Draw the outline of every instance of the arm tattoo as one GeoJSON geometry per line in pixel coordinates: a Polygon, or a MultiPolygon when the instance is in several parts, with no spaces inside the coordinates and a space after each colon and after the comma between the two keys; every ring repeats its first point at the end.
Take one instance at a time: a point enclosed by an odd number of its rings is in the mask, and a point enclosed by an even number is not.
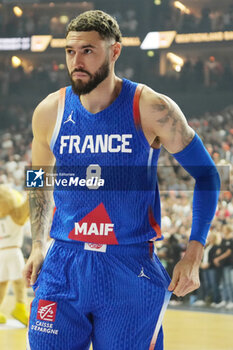
{"type": "Polygon", "coordinates": [[[158,98],[158,103],[157,103],[153,105],[153,109],[158,112],[164,112],[164,115],[158,119],[157,118],[157,123],[159,123],[161,127],[166,127],[170,132],[172,136],[172,142],[176,142],[174,141],[177,140],[177,136],[182,143],[182,147],[185,148],[191,141],[193,137],[193,135],[187,127],[187,122],[182,113],[176,105],[165,101],[161,98],[158,98]]]}
{"type": "Polygon", "coordinates": [[[168,110],[168,107],[166,102],[160,97],[158,97],[157,102],[157,103],[152,105],[152,107],[154,110],[159,112],[160,110],[160,112],[166,110],[168,110]]]}
{"type": "Polygon", "coordinates": [[[53,209],[54,205],[52,195],[52,191],[44,191],[39,189],[35,189],[30,192],[29,196],[30,214],[31,227],[32,237],[33,242],[40,242],[44,244],[46,242],[50,229],[52,221],[53,209]]]}

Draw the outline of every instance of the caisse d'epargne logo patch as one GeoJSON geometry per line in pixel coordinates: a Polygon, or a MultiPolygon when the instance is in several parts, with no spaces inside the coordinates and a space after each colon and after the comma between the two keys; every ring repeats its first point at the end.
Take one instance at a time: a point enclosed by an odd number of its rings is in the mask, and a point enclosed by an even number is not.
{"type": "Polygon", "coordinates": [[[44,321],[55,322],[56,313],[57,307],[57,303],[52,301],[44,300],[39,300],[38,308],[37,313],[37,319],[40,320],[44,321]]]}

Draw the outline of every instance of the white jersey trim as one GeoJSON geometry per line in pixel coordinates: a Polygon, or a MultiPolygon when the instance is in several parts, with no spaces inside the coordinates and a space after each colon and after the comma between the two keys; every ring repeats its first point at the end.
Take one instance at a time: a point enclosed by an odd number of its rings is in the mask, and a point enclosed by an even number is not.
{"type": "Polygon", "coordinates": [[[152,180],[152,175],[155,175],[153,174],[152,173],[152,168],[151,170],[152,162],[153,155],[154,149],[152,148],[150,148],[149,153],[147,165],[147,178],[149,182],[152,180]]]}
{"type": "Polygon", "coordinates": [[[154,350],[155,348],[156,343],[159,332],[162,325],[162,321],[166,310],[172,294],[173,293],[167,290],[165,292],[164,302],[160,312],[158,320],[154,331],[152,339],[150,345],[149,350],[154,350]]]}
{"type": "Polygon", "coordinates": [[[155,150],[152,148],[150,148],[148,159],[148,167],[151,167],[152,163],[153,151],[155,150]]]}
{"type": "Polygon", "coordinates": [[[52,152],[56,141],[61,127],[61,123],[63,118],[65,104],[66,88],[62,88],[61,90],[60,88],[60,93],[58,105],[57,117],[55,126],[50,143],[50,147],[52,152]]]}

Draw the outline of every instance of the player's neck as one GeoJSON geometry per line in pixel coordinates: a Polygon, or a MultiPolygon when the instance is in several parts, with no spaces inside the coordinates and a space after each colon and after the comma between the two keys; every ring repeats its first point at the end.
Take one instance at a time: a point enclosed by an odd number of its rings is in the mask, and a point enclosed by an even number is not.
{"type": "Polygon", "coordinates": [[[115,74],[110,74],[102,83],[98,85],[96,89],[95,89],[90,93],[85,95],[81,95],[80,100],[83,106],[91,113],[95,114],[105,109],[117,98],[120,93],[122,86],[122,80],[115,76],[115,74]]]}

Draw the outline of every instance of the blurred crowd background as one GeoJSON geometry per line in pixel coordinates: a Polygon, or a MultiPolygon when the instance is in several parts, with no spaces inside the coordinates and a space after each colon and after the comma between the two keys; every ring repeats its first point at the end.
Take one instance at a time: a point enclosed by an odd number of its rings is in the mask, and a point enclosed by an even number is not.
{"type": "MultiPolygon", "coordinates": [[[[139,47],[125,47],[116,67],[117,74],[133,80],[143,82],[158,91],[167,94],[177,102],[185,113],[189,123],[201,137],[215,163],[223,172],[226,166],[226,184],[222,188],[216,214],[205,250],[200,276],[202,283],[198,291],[184,298],[173,298],[170,304],[177,305],[183,303],[195,306],[204,306],[219,308],[233,309],[233,190],[232,185],[233,171],[232,167],[233,157],[233,105],[231,105],[233,89],[233,75],[232,42],[224,43],[212,43],[184,48],[180,52],[183,62],[179,69],[167,61],[166,71],[161,73],[160,64],[163,53],[161,50],[142,51],[139,47]]],[[[31,122],[33,111],[38,102],[48,94],[69,83],[65,66],[64,49],[40,53],[1,51],[0,63],[0,182],[8,185],[20,191],[24,191],[25,166],[31,165],[31,143],[32,139],[31,122]],[[21,64],[14,65],[12,55],[19,57],[21,64]]],[[[79,3],[77,14],[87,9],[100,8],[109,12],[117,18],[124,36],[138,36],[142,41],[148,31],[163,31],[174,30],[180,33],[193,33],[227,31],[233,30],[233,7],[230,1],[224,0],[220,5],[214,1],[196,1],[195,7],[190,7],[191,1],[183,1],[186,11],[174,5],[174,1],[148,0],[148,5],[143,9],[143,1],[120,1],[114,4],[102,0],[79,3]]],[[[184,171],[177,168],[177,162],[163,149],[159,161],[158,174],[162,205],[162,229],[165,239],[157,244],[158,255],[170,274],[178,260],[182,257],[186,249],[192,221],[192,191],[193,183],[184,171]]],[[[18,7],[24,10],[20,17],[15,14],[14,6],[7,1],[0,5],[0,38],[51,34],[59,38],[64,37],[66,24],[74,15],[74,6],[78,3],[71,1],[56,1],[56,3],[45,1],[29,2],[18,2],[18,7]]],[[[26,259],[30,252],[30,231],[27,225],[23,250],[26,259]]]]}
{"type": "MultiPolygon", "coordinates": [[[[158,6],[150,6],[150,16],[147,20],[153,22],[154,30],[164,31],[171,30],[175,30],[180,33],[209,32],[228,31],[233,29],[233,6],[229,1],[224,7],[212,8],[213,3],[204,1],[201,6],[195,11],[190,10],[189,8],[183,9],[179,6],[178,2],[166,0],[157,0],[158,6]]],[[[54,2],[46,1],[35,1],[33,6],[28,6],[20,17],[15,18],[14,13],[6,11],[3,7],[0,10],[0,35],[5,37],[18,36],[23,36],[39,34],[40,35],[49,33],[63,36],[66,28],[66,22],[60,20],[59,12],[54,11],[55,3],[62,9],[62,5],[66,5],[67,9],[77,1],[58,1],[54,2]],[[49,5],[49,8],[43,7],[47,10],[40,14],[37,10],[39,6],[38,3],[49,5]]],[[[140,5],[146,12],[145,4],[137,4],[137,1],[129,0],[126,2],[121,1],[117,3],[107,4],[106,0],[95,0],[84,2],[97,9],[108,8],[111,13],[117,20],[122,30],[126,35],[135,34],[142,26],[141,14],[138,10],[140,5]]],[[[69,22],[73,14],[67,17],[69,22]]],[[[150,4],[156,5],[156,0],[150,4]]],[[[181,3],[185,3],[191,3],[185,0],[181,3]]]]}

